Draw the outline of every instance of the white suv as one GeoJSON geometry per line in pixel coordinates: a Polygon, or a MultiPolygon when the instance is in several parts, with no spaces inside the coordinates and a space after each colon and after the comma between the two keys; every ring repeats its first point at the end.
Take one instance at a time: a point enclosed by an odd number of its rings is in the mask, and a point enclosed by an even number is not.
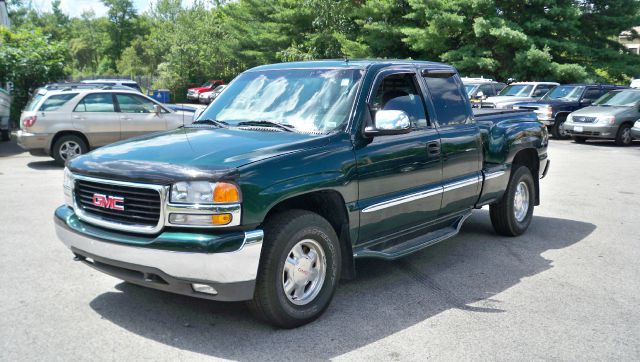
{"type": "Polygon", "coordinates": [[[18,144],[32,154],[46,154],[51,156],[61,165],[74,156],[85,153],[94,148],[142,134],[173,129],[193,121],[193,113],[181,111],[174,111],[159,103],[153,99],[133,90],[103,87],[92,89],[69,88],[53,90],[41,89],[34,95],[21,114],[21,129],[17,134],[18,144]]]}

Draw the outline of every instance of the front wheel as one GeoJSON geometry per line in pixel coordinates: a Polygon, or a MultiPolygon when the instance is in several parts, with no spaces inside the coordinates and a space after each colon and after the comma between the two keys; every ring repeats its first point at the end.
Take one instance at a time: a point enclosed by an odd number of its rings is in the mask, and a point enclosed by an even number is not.
{"type": "Polygon", "coordinates": [[[564,124],[566,120],[566,116],[560,116],[555,119],[554,124],[551,130],[552,135],[556,139],[568,139],[568,135],[565,129],[564,124]]]}
{"type": "Polygon", "coordinates": [[[622,124],[624,125],[621,125],[618,131],[615,139],[615,143],[620,146],[627,146],[631,144],[633,138],[631,134],[631,125],[627,124],[622,124]]]}
{"type": "Polygon", "coordinates": [[[512,171],[512,176],[502,199],[499,203],[490,205],[490,218],[495,231],[500,235],[511,236],[518,236],[525,232],[529,226],[531,222],[533,214],[535,195],[535,184],[530,171],[526,166],[520,166],[512,171]]]}
{"type": "Polygon", "coordinates": [[[334,294],[340,274],[341,258],[340,246],[336,233],[328,221],[319,215],[305,210],[291,210],[279,214],[268,220],[264,227],[265,237],[253,300],[248,303],[249,307],[255,315],[278,327],[285,328],[294,328],[315,320],[326,310],[334,294]]]}

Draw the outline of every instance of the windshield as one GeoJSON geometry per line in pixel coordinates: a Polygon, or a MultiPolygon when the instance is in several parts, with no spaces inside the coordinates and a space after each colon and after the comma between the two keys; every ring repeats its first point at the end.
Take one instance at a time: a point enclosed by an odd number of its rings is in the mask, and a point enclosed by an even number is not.
{"type": "Polygon", "coordinates": [[[204,87],[209,88],[212,86],[212,83],[210,82],[206,82],[200,87],[204,87]]]}
{"type": "Polygon", "coordinates": [[[231,127],[242,122],[254,122],[267,121],[292,126],[294,131],[312,133],[325,133],[343,125],[348,118],[363,71],[358,69],[287,69],[283,70],[255,71],[241,74],[225,90],[197,119],[202,120],[209,119],[228,123],[231,127]]]}
{"type": "Polygon", "coordinates": [[[541,100],[550,100],[573,101],[578,101],[585,88],[584,86],[557,86],[550,91],[541,98],[541,100]]]}
{"type": "Polygon", "coordinates": [[[629,107],[634,106],[640,101],[640,91],[628,90],[624,90],[622,91],[612,91],[608,93],[601,97],[593,103],[593,105],[600,106],[625,106],[629,107]]]}
{"type": "Polygon", "coordinates": [[[503,89],[498,95],[501,96],[509,96],[528,97],[533,89],[533,85],[513,84],[512,84],[503,89]]]}
{"type": "Polygon", "coordinates": [[[467,93],[467,95],[469,95],[473,94],[473,91],[479,86],[476,84],[466,84],[468,85],[464,85],[465,89],[467,93]]]}

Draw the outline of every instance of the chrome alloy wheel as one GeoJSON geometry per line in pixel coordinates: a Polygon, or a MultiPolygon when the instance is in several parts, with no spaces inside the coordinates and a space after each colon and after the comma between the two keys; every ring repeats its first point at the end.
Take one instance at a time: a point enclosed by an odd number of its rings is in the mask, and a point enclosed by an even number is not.
{"type": "Polygon", "coordinates": [[[312,301],[320,292],[324,283],[326,272],[326,260],[325,253],[321,245],[313,239],[304,239],[296,244],[289,252],[285,261],[284,265],[282,281],[284,291],[290,302],[296,305],[305,305],[312,301]]]}
{"type": "Polygon", "coordinates": [[[515,217],[518,222],[522,222],[525,218],[528,212],[530,199],[529,190],[527,185],[525,182],[521,182],[516,186],[516,191],[514,197],[514,203],[513,208],[515,217]]]}
{"type": "Polygon", "coordinates": [[[623,129],[621,137],[622,140],[625,145],[631,143],[632,140],[631,129],[627,127],[623,129]]]}
{"type": "Polygon", "coordinates": [[[73,141],[66,141],[61,145],[59,150],[60,156],[65,161],[77,156],[81,154],[82,152],[81,148],[79,144],[73,141]]]}

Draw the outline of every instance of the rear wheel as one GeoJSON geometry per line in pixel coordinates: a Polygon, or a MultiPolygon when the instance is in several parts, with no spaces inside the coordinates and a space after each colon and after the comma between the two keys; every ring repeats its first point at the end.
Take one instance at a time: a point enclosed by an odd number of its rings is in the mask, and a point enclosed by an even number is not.
{"type": "Polygon", "coordinates": [[[570,137],[569,136],[565,130],[564,125],[564,124],[566,120],[566,116],[558,116],[555,120],[554,124],[551,130],[553,137],[557,139],[567,139],[570,137]]]}
{"type": "Polygon", "coordinates": [[[627,124],[622,124],[618,130],[615,140],[616,144],[620,146],[627,146],[631,144],[633,138],[631,134],[631,125],[627,124]]]}
{"type": "Polygon", "coordinates": [[[579,143],[586,143],[587,138],[586,137],[582,137],[574,136],[573,138],[574,142],[579,143]]]}
{"type": "Polygon", "coordinates": [[[340,274],[341,258],[339,241],[335,232],[327,220],[316,214],[305,210],[292,210],[278,214],[269,220],[265,226],[265,237],[256,284],[254,299],[247,304],[255,315],[278,327],[293,328],[311,322],[317,318],[326,310],[333,296],[340,274]]]}
{"type": "Polygon", "coordinates": [[[499,203],[490,205],[490,218],[495,231],[500,235],[511,236],[518,236],[525,232],[531,223],[533,213],[535,197],[535,184],[530,171],[526,166],[520,166],[512,171],[512,176],[504,196],[499,203]]]}
{"type": "Polygon", "coordinates": [[[84,140],[78,136],[74,135],[66,135],[59,138],[55,143],[52,150],[52,155],[56,161],[58,165],[64,166],[65,162],[79,155],[86,153],[88,150],[88,146],[84,140]]]}

